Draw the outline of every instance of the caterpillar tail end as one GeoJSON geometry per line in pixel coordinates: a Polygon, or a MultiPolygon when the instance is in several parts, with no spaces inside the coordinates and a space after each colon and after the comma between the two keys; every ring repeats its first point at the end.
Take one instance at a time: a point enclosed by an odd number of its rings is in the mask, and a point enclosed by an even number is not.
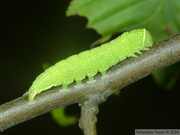
{"type": "Polygon", "coordinates": [[[30,93],[29,94],[29,101],[30,103],[34,102],[34,98],[36,97],[37,93],[38,92],[32,92],[30,93]]]}

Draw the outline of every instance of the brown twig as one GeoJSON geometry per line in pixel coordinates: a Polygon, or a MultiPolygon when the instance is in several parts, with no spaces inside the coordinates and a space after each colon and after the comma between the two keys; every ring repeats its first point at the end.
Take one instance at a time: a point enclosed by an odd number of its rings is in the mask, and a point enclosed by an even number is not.
{"type": "Polygon", "coordinates": [[[82,103],[86,101],[88,95],[97,95],[107,93],[107,97],[113,92],[118,89],[120,89],[148,75],[155,71],[179,61],[180,61],[180,34],[173,37],[156,45],[149,51],[145,52],[137,58],[131,58],[116,65],[108,70],[108,76],[104,78],[105,77],[96,76],[97,81],[90,83],[86,83],[81,87],[72,87],[66,91],[59,91],[60,88],[53,88],[38,95],[35,99],[36,103],[32,104],[28,104],[28,99],[26,95],[4,104],[0,106],[0,132],[8,128],[32,118],[48,112],[51,110],[64,106],[75,103],[82,103]]]}

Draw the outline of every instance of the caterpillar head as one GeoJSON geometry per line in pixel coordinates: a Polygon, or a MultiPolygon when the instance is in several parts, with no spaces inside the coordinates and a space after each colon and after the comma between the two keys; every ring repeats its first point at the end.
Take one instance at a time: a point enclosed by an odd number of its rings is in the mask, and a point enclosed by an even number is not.
{"type": "Polygon", "coordinates": [[[153,45],[153,43],[151,35],[148,31],[144,29],[144,32],[143,43],[145,50],[151,46],[153,45]]]}
{"type": "Polygon", "coordinates": [[[34,99],[38,93],[35,89],[34,87],[31,87],[28,92],[29,97],[29,101],[32,102],[34,101],[34,99]]]}

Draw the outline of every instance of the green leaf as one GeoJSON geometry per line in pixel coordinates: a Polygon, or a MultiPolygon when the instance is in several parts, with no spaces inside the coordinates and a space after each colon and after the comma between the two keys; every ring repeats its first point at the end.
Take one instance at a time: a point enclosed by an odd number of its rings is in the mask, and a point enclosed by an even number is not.
{"type": "Polygon", "coordinates": [[[77,14],[88,18],[88,22],[87,27],[95,29],[99,33],[104,37],[109,37],[113,34],[122,31],[140,28],[147,28],[153,36],[154,41],[159,41],[168,37],[169,36],[174,34],[180,31],[180,1],[178,0],[73,0],[68,8],[67,12],[66,12],[68,16],[77,14]]]}
{"type": "Polygon", "coordinates": [[[178,63],[173,65],[165,68],[161,70],[154,73],[153,76],[155,80],[159,86],[166,90],[171,90],[179,78],[180,76],[180,62],[178,63]]]}
{"type": "Polygon", "coordinates": [[[51,112],[52,117],[59,125],[64,127],[65,126],[73,125],[73,124],[77,123],[77,119],[78,121],[77,117],[71,116],[69,116],[65,114],[65,108],[67,107],[62,107],[57,109],[56,109],[52,111],[51,112]]]}

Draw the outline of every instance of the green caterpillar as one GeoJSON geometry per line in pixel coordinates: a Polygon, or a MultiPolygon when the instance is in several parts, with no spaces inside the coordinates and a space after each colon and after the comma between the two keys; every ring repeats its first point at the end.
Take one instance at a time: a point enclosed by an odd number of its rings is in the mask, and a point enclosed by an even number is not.
{"type": "Polygon", "coordinates": [[[113,40],[98,47],[71,56],[64,60],[62,60],[58,62],[53,66],[44,71],[44,72],[37,77],[28,91],[29,99],[29,101],[33,101],[37,94],[54,86],[58,86],[62,85],[62,89],[67,89],[67,86],[73,82],[74,81],[76,81],[77,85],[80,85],[82,80],[87,76],[89,80],[93,80],[93,77],[99,72],[104,76],[109,68],[128,57],[131,57],[136,56],[136,53],[141,53],[140,51],[144,50],[148,50],[148,48],[152,46],[153,42],[150,33],[145,29],[139,29],[135,30],[131,30],[133,31],[123,33],[122,35],[113,40]]]}

